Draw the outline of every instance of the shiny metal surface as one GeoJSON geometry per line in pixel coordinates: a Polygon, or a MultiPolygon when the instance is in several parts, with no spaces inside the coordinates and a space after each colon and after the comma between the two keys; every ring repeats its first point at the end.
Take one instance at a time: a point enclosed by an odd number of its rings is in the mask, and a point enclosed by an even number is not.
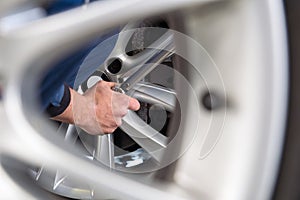
{"type": "MultiPolygon", "coordinates": [[[[149,64],[145,63],[145,65],[140,67],[136,67],[140,69],[138,69],[119,86],[125,91],[128,91],[132,89],[134,86],[136,84],[143,79],[147,75],[162,62],[172,54],[173,53],[171,53],[167,51],[163,52],[164,51],[160,52],[156,55],[155,54],[155,58],[151,59],[151,64],[149,64]]],[[[170,49],[171,52],[174,51],[174,47],[172,51],[172,49],[170,49]]]]}
{"type": "MultiPolygon", "coordinates": [[[[214,1],[172,0],[159,1],[125,0],[114,0],[90,5],[33,22],[10,32],[0,33],[0,70],[3,98],[0,103],[1,122],[0,159],[0,183],[1,199],[62,199],[45,191],[38,185],[52,185],[63,194],[75,192],[83,198],[92,199],[184,199],[243,200],[250,199],[265,200],[271,198],[279,164],[284,134],[288,83],[287,48],[284,15],[281,1],[268,0],[214,1]],[[138,127],[139,121],[131,120],[129,124],[124,123],[139,143],[147,147],[154,157],[165,165],[177,160],[176,168],[172,174],[172,181],[162,182],[155,179],[156,170],[148,176],[144,174],[125,175],[108,169],[94,161],[95,154],[89,155],[72,144],[66,142],[40,112],[36,93],[40,75],[56,60],[68,54],[72,49],[80,46],[90,39],[112,28],[130,21],[155,15],[168,14],[175,10],[182,14],[180,20],[185,26],[182,32],[188,37],[181,41],[179,34],[173,38],[176,47],[176,53],[189,61],[192,67],[188,64],[176,66],[179,76],[175,75],[175,91],[182,111],[179,129],[175,138],[170,142],[160,134],[153,135],[154,131],[138,127]],[[216,92],[226,99],[226,108],[210,112],[205,111],[199,102],[200,96],[208,90],[216,92]],[[40,184],[35,184],[27,175],[25,163],[34,166],[46,166],[54,172],[50,179],[46,179],[40,184]],[[156,144],[161,151],[151,151],[156,144]],[[75,190],[77,184],[83,190],[75,190]],[[184,84],[183,77],[190,84],[184,84]],[[146,143],[141,138],[147,138],[146,143]],[[87,184],[86,188],[81,187],[87,184]]],[[[167,99],[175,93],[170,91],[160,96],[159,102],[168,104],[170,109],[174,104],[167,99]]],[[[15,1],[5,2],[5,8],[11,8],[23,1],[15,1]]],[[[160,89],[147,90],[149,97],[160,89]]],[[[42,178],[42,169],[33,175],[42,178]]],[[[173,25],[180,22],[171,20],[173,25]]],[[[73,141],[73,137],[66,137],[73,141]]]]}
{"type": "Polygon", "coordinates": [[[145,83],[141,82],[137,84],[136,84],[134,88],[132,93],[129,95],[135,98],[136,98],[142,102],[146,102],[152,104],[157,104],[163,106],[166,110],[170,111],[174,111],[175,110],[176,102],[176,92],[172,89],[149,83],[145,83]]]}

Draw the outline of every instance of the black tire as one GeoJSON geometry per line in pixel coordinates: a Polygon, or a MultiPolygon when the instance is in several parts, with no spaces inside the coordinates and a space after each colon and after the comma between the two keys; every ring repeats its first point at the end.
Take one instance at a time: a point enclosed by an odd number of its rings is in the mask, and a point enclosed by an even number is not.
{"type": "Polygon", "coordinates": [[[300,60],[299,56],[300,48],[300,37],[299,39],[300,31],[299,21],[300,17],[300,2],[293,0],[286,0],[285,3],[286,18],[288,35],[289,53],[290,78],[289,103],[286,132],[285,143],[282,160],[277,183],[273,198],[275,200],[300,200],[300,192],[299,188],[300,184],[300,159],[299,155],[300,149],[300,134],[299,136],[300,125],[299,121],[300,117],[300,106],[299,108],[300,97],[299,86],[300,82],[299,78],[300,70],[300,60]]]}

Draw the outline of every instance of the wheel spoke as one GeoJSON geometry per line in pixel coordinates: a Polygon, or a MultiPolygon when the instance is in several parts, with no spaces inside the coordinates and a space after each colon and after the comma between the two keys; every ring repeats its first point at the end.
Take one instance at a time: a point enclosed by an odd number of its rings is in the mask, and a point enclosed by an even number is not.
{"type": "Polygon", "coordinates": [[[130,39],[134,33],[135,32],[134,27],[135,29],[138,25],[138,23],[136,22],[131,22],[133,23],[128,23],[122,30],[118,35],[118,38],[115,47],[112,52],[111,51],[110,57],[117,57],[125,52],[126,52],[126,47],[130,39]]]}
{"type": "Polygon", "coordinates": [[[44,166],[43,166],[41,167],[36,171],[35,176],[35,180],[38,181],[40,179],[42,172],[43,174],[44,166]]]}
{"type": "MultiPolygon", "coordinates": [[[[114,52],[110,57],[121,60],[122,64],[122,67],[119,73],[111,74],[107,69],[107,74],[110,79],[116,81],[120,76],[124,79],[127,77],[129,72],[133,71],[135,72],[141,70],[143,73],[140,72],[138,75],[141,79],[148,74],[151,70],[157,66],[157,64],[161,62],[171,54],[174,53],[173,35],[172,31],[169,30],[141,52],[132,56],[128,56],[125,52],[124,54],[126,45],[123,41],[119,43],[117,42],[114,52]],[[144,68],[144,70],[140,69],[144,68]],[[147,66],[144,65],[147,64],[147,66]]],[[[128,30],[120,33],[119,37],[124,38],[128,42],[129,39],[134,32],[133,30],[128,30]]],[[[155,32],[160,31],[160,28],[148,28],[155,32]]],[[[103,64],[99,70],[103,70],[103,64]]]]}
{"type": "MultiPolygon", "coordinates": [[[[141,66],[150,60],[157,55],[158,52],[162,50],[169,51],[174,51],[173,39],[173,35],[172,31],[169,30],[160,37],[149,46],[141,52],[135,55],[131,56],[127,56],[127,60],[124,61],[123,73],[128,71],[134,67],[139,66],[141,66]]],[[[154,32],[154,33],[160,30],[160,28],[147,28],[154,32]]]]}
{"type": "Polygon", "coordinates": [[[121,84],[120,88],[126,92],[133,88],[134,85],[138,82],[145,78],[148,74],[162,62],[171,55],[171,53],[167,51],[160,51],[155,57],[151,58],[148,63],[147,63],[142,66],[135,72],[125,81],[121,84]]]}
{"type": "Polygon", "coordinates": [[[146,123],[137,115],[134,112],[130,111],[123,119],[123,123],[120,128],[125,132],[138,144],[142,147],[155,159],[160,162],[162,156],[159,150],[164,149],[167,147],[168,142],[168,138],[150,126],[146,123]]]}
{"type": "Polygon", "coordinates": [[[110,135],[98,136],[97,136],[95,148],[95,158],[99,161],[107,166],[111,169],[113,169],[115,168],[114,161],[114,150],[113,139],[113,135],[109,134],[110,135]]]}
{"type": "Polygon", "coordinates": [[[75,144],[76,141],[78,137],[78,135],[75,125],[71,124],[62,124],[61,127],[62,128],[63,126],[68,125],[66,133],[65,136],[65,141],[69,143],[70,144],[75,144]]]}
{"type": "Polygon", "coordinates": [[[149,83],[139,83],[133,88],[133,92],[130,95],[142,102],[153,104],[158,104],[163,107],[167,110],[171,112],[173,112],[175,108],[176,98],[176,93],[174,90],[156,85],[149,83]]]}
{"type": "Polygon", "coordinates": [[[59,186],[59,185],[63,183],[63,182],[67,177],[68,176],[62,173],[58,170],[56,172],[54,181],[53,186],[53,190],[56,190],[59,186]]]}

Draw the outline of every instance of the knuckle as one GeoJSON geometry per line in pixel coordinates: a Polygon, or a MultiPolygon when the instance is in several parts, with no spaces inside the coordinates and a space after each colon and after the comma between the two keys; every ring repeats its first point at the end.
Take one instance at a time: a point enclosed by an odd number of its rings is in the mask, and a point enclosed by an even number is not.
{"type": "Polygon", "coordinates": [[[106,128],[102,131],[106,134],[110,134],[114,132],[116,130],[112,128],[106,128]]]}
{"type": "Polygon", "coordinates": [[[127,115],[128,113],[128,109],[126,108],[127,109],[123,109],[120,114],[121,114],[121,117],[123,117],[127,115]]]}
{"type": "Polygon", "coordinates": [[[114,132],[117,128],[118,127],[116,127],[108,129],[108,130],[107,134],[108,132],[109,134],[114,132]]]}
{"type": "Polygon", "coordinates": [[[117,126],[121,126],[122,124],[122,120],[120,119],[121,120],[117,120],[116,123],[117,126]]]}

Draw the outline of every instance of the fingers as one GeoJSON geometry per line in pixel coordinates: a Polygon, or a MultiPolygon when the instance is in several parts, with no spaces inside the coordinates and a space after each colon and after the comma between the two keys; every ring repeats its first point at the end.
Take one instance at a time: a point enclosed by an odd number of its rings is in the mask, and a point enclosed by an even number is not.
{"type": "Polygon", "coordinates": [[[117,85],[116,84],[115,82],[108,82],[101,80],[97,82],[96,87],[98,90],[102,90],[104,89],[106,90],[110,90],[117,85]]]}
{"type": "Polygon", "coordinates": [[[110,88],[115,86],[117,84],[114,82],[108,82],[101,80],[97,83],[100,84],[106,85],[105,86],[110,88]]]}
{"type": "Polygon", "coordinates": [[[116,126],[114,127],[106,127],[102,128],[103,135],[104,134],[110,134],[114,132],[118,127],[116,126]]]}
{"type": "Polygon", "coordinates": [[[105,85],[111,89],[112,88],[116,86],[116,83],[114,82],[110,82],[100,81],[106,84],[105,85]]]}
{"type": "Polygon", "coordinates": [[[128,109],[135,111],[139,110],[140,108],[140,104],[137,99],[129,97],[129,102],[128,109]]]}
{"type": "Polygon", "coordinates": [[[112,94],[114,94],[112,99],[114,107],[113,105],[114,111],[118,111],[115,113],[119,113],[122,112],[122,114],[125,109],[127,114],[128,109],[131,110],[135,111],[139,110],[140,106],[140,104],[137,99],[131,97],[124,94],[119,93],[115,92],[112,94]]]}

